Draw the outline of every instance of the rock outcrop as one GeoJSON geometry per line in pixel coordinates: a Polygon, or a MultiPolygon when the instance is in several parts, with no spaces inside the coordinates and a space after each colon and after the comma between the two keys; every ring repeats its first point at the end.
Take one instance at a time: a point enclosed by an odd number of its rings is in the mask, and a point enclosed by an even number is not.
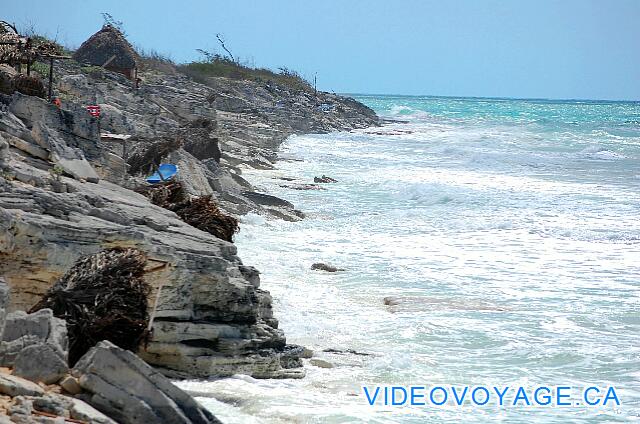
{"type": "Polygon", "coordinates": [[[269,293],[260,288],[259,271],[243,264],[234,245],[186,224],[172,212],[151,204],[148,199],[132,190],[144,182],[140,176],[126,174],[128,154],[156,139],[176,139],[177,146],[162,158],[179,164],[180,178],[191,196],[210,195],[229,214],[237,215],[252,211],[295,221],[303,216],[288,202],[258,192],[241,177],[241,167],[269,168],[277,158],[276,147],[289,135],[298,132],[321,132],[365,127],[378,123],[374,112],[354,101],[328,93],[313,95],[246,81],[213,79],[203,86],[180,74],[145,73],[138,91],[121,75],[93,69],[89,72],[76,63],[58,63],[55,79],[63,103],[60,109],[38,98],[17,94],[0,96],[0,273],[11,288],[10,310],[30,309],[51,285],[67,271],[79,257],[113,247],[134,247],[146,253],[150,260],[145,279],[153,287],[148,301],[153,324],[149,342],[137,353],[167,376],[205,378],[243,373],[262,378],[302,377],[300,347],[289,346],[273,315],[269,293]],[[86,104],[99,104],[103,112],[99,122],[85,111],[86,104]],[[101,132],[129,136],[122,144],[100,136],[101,132]]]}
{"type": "Polygon", "coordinates": [[[91,394],[88,401],[91,405],[122,424],[174,423],[179,424],[199,424],[220,423],[217,419],[188,395],[132,353],[119,348],[109,342],[103,341],[93,348],[76,364],[73,372],[79,379],[80,386],[91,394]]]}
{"type": "Polygon", "coordinates": [[[338,181],[334,179],[325,175],[322,175],[322,177],[314,177],[314,183],[335,183],[338,181]]]}
{"type": "Polygon", "coordinates": [[[27,396],[39,396],[44,394],[44,390],[38,385],[28,380],[9,374],[0,374],[0,393],[13,397],[26,395],[27,396]]]}
{"type": "Polygon", "coordinates": [[[22,423],[62,422],[69,419],[98,424],[115,424],[114,419],[121,424],[158,423],[206,424],[220,422],[193,399],[133,353],[122,349],[107,341],[101,342],[80,358],[73,370],[74,376],[69,375],[67,366],[68,344],[65,322],[53,316],[51,310],[43,309],[31,314],[20,311],[8,314],[6,330],[1,333],[0,356],[2,360],[0,371],[0,418],[9,415],[11,422],[22,423]]]}
{"type": "Polygon", "coordinates": [[[0,367],[14,367],[14,374],[28,379],[32,381],[40,381],[46,384],[55,383],[68,372],[67,360],[68,350],[68,344],[66,328],[64,321],[54,317],[51,310],[44,309],[32,314],[28,314],[22,311],[13,312],[6,317],[6,322],[0,345],[0,367]]]}

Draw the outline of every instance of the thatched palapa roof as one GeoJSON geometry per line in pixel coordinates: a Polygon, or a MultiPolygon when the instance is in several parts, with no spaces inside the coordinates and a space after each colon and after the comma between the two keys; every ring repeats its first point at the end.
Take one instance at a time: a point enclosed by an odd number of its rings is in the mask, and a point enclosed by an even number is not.
{"type": "Polygon", "coordinates": [[[14,26],[4,21],[0,21],[0,63],[8,64],[12,66],[20,64],[32,64],[35,60],[39,59],[56,57],[60,59],[63,52],[61,46],[43,37],[31,37],[21,36],[17,31],[14,26]]]}
{"type": "Polygon", "coordinates": [[[98,66],[103,66],[108,63],[106,68],[123,69],[132,69],[137,68],[140,61],[140,57],[118,29],[110,25],[105,25],[102,29],[93,35],[81,45],[79,49],[74,53],[73,57],[76,61],[90,64],[98,66]]]}
{"type": "Polygon", "coordinates": [[[26,43],[26,38],[18,36],[19,35],[13,26],[4,21],[0,21],[0,63],[9,63],[13,65],[19,63],[22,55],[20,50],[26,43]]]}

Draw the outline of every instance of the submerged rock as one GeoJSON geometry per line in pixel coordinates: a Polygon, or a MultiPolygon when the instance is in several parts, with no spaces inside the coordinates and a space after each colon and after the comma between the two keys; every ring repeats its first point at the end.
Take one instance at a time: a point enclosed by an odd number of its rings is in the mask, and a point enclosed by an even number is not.
{"type": "Polygon", "coordinates": [[[338,181],[332,178],[325,175],[322,175],[322,177],[314,177],[314,183],[337,183],[338,181]]]}
{"type": "Polygon", "coordinates": [[[296,190],[326,190],[325,188],[320,186],[316,184],[291,184],[287,185],[281,185],[281,187],[286,188],[288,188],[296,190]]]}
{"type": "Polygon", "coordinates": [[[390,306],[389,311],[393,313],[396,312],[415,312],[441,310],[485,311],[505,311],[507,308],[480,300],[466,299],[462,300],[446,298],[436,298],[424,296],[388,296],[382,299],[385,306],[390,306]]]}
{"type": "Polygon", "coordinates": [[[400,298],[396,297],[388,296],[389,297],[385,297],[383,300],[384,305],[390,306],[394,306],[399,304],[403,302],[402,301],[400,298]]]}
{"type": "Polygon", "coordinates": [[[342,350],[338,349],[328,348],[329,349],[325,349],[322,351],[326,353],[341,354],[350,354],[360,356],[373,356],[373,354],[361,352],[352,349],[348,349],[342,350]]]}
{"type": "Polygon", "coordinates": [[[328,264],[322,263],[314,263],[311,267],[312,270],[320,270],[328,272],[332,272],[345,271],[345,269],[339,268],[336,267],[328,264]]]}
{"type": "Polygon", "coordinates": [[[334,368],[333,364],[325,360],[315,358],[311,359],[310,359],[309,363],[320,368],[334,368]]]}

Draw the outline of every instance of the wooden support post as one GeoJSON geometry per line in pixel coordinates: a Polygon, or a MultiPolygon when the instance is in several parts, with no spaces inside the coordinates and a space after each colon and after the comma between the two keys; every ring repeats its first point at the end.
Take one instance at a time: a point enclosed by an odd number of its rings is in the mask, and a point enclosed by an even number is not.
{"type": "Polygon", "coordinates": [[[155,318],[156,312],[157,312],[157,308],[162,290],[164,286],[164,283],[159,286],[154,303],[150,318],[149,320],[148,331],[151,332],[155,318]]]}
{"type": "MultiPolygon", "coordinates": [[[[164,282],[159,285],[154,304],[150,316],[148,328],[149,333],[152,329],[158,305],[162,290],[165,284],[164,282]]],[[[169,267],[169,263],[165,261],[151,258],[147,259],[154,262],[160,262],[161,264],[150,269],[146,269],[145,272],[146,273],[154,272],[161,269],[165,269],[169,267]]]]}
{"type": "Polygon", "coordinates": [[[53,89],[52,84],[53,86],[53,68],[54,60],[52,57],[50,60],[49,79],[48,98],[49,102],[51,102],[52,98],[53,89]]]}
{"type": "Polygon", "coordinates": [[[31,70],[31,62],[28,62],[27,65],[27,75],[30,76],[31,70]]]}
{"type": "Polygon", "coordinates": [[[116,55],[112,55],[102,66],[104,68],[110,64],[117,56],[116,55]]]}

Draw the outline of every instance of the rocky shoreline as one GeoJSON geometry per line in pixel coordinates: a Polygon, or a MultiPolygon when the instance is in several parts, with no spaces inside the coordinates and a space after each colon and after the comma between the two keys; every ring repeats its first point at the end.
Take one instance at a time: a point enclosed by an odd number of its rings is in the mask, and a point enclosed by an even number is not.
{"type": "MultiPolygon", "coordinates": [[[[351,130],[380,124],[374,112],[354,100],[332,94],[290,90],[285,87],[251,81],[211,78],[202,85],[177,72],[144,71],[139,89],[121,75],[69,61],[56,64],[55,87],[62,104],[59,108],[39,98],[16,93],[0,95],[0,274],[10,290],[9,312],[29,309],[81,257],[114,247],[137,248],[149,257],[145,279],[151,288],[149,297],[152,319],[150,338],[136,354],[166,377],[177,378],[210,378],[242,373],[258,378],[299,378],[305,375],[300,358],[305,354],[303,347],[288,345],[272,311],[270,293],[260,288],[259,271],[241,261],[234,245],[185,223],[175,213],[155,205],[133,189],[144,184],[144,172],[131,175],[133,160],[153,156],[179,166],[178,179],[191,197],[209,196],[226,213],[236,217],[252,211],[277,219],[298,220],[304,216],[290,202],[256,191],[242,176],[242,168],[270,169],[277,159],[277,147],[291,134],[351,130]],[[89,115],[84,108],[89,104],[99,104],[103,113],[99,120],[89,115]]],[[[136,356],[104,342],[78,364],[105,362],[98,358],[114,356],[130,365],[136,356]]],[[[79,380],[83,392],[101,392],[100,385],[92,385],[80,375],[79,380]]],[[[89,404],[105,412],[104,402],[89,398],[89,404]]],[[[139,422],[112,413],[106,415],[120,422],[139,422]]],[[[145,381],[164,381],[155,370],[145,381]]],[[[147,422],[170,422],[162,419],[146,417],[147,422]]],[[[89,365],[75,367],[90,374],[89,365]]],[[[136,374],[146,374],[137,363],[136,374]]],[[[194,420],[188,415],[188,422],[215,422],[194,420]]],[[[162,382],[160,392],[169,390],[162,382]]]]}

